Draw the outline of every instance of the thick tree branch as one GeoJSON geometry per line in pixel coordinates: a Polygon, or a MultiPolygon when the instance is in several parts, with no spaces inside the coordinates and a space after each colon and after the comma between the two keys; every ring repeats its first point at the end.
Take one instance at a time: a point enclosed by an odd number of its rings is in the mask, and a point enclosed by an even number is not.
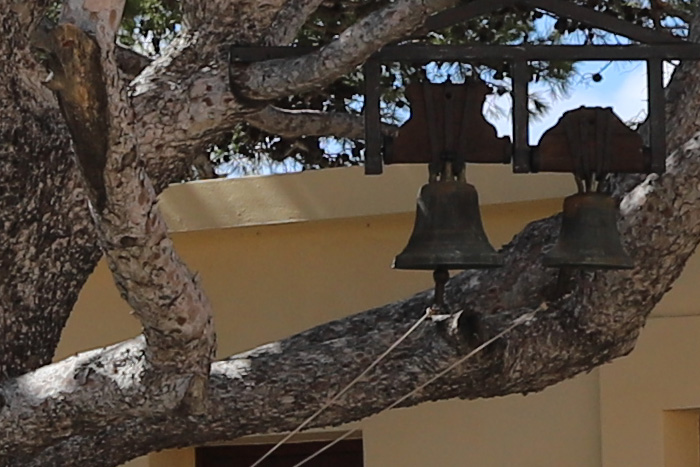
{"type": "Polygon", "coordinates": [[[211,34],[222,40],[230,36],[233,29],[240,28],[246,31],[242,36],[263,38],[265,44],[272,45],[279,45],[288,44],[292,42],[307,19],[321,4],[323,0],[260,0],[253,2],[245,2],[229,0],[185,0],[181,2],[185,26],[191,29],[205,29],[211,34]]]}
{"type": "Polygon", "coordinates": [[[347,29],[336,39],[316,52],[300,57],[289,59],[279,59],[255,63],[234,71],[237,75],[235,80],[239,92],[247,98],[258,100],[269,100],[283,96],[319,88],[332,82],[351,71],[384,45],[400,38],[419,28],[428,16],[454,5],[456,0],[398,0],[370,14],[347,29]]]}
{"type": "Polygon", "coordinates": [[[32,370],[50,362],[61,331],[85,278],[92,270],[99,256],[94,240],[94,230],[84,202],[85,196],[71,153],[70,139],[51,92],[41,84],[46,74],[45,68],[36,63],[30,52],[28,18],[38,18],[48,2],[10,2],[3,2],[0,11],[0,26],[3,32],[0,43],[0,104],[3,110],[0,114],[0,197],[0,226],[2,234],[0,246],[0,379],[32,370]],[[57,211],[62,215],[49,215],[57,211]]]}
{"type": "MultiPolygon", "coordinates": [[[[675,70],[666,90],[667,114],[667,143],[670,149],[674,150],[682,145],[689,134],[693,134],[700,129],[700,113],[698,109],[697,102],[694,98],[700,90],[700,61],[682,62],[675,70]]],[[[689,41],[700,42],[700,8],[698,8],[690,25],[689,41]]]]}
{"type": "Polygon", "coordinates": [[[47,10],[53,2],[49,0],[30,0],[26,1],[6,0],[0,0],[0,8],[5,12],[14,15],[17,22],[23,28],[15,32],[26,39],[32,32],[43,18],[47,10]]]}
{"type": "MultiPolygon", "coordinates": [[[[5,190],[0,196],[0,206],[5,214],[2,225],[5,233],[0,253],[0,306],[0,329],[5,337],[0,364],[0,378],[36,368],[50,361],[62,328],[81,287],[100,255],[91,221],[84,206],[85,194],[73,161],[72,150],[63,120],[57,111],[55,97],[42,83],[46,76],[45,68],[34,60],[29,49],[30,24],[41,18],[49,2],[17,2],[8,0],[0,11],[0,19],[4,33],[0,46],[3,55],[0,99],[5,110],[0,123],[2,141],[13,141],[13,145],[2,146],[0,162],[5,190]],[[61,216],[46,217],[46,212],[63,212],[61,216]]],[[[158,192],[173,181],[179,181],[191,174],[190,164],[211,142],[215,142],[238,122],[245,109],[228,93],[228,71],[206,66],[209,57],[219,57],[221,38],[204,41],[211,36],[204,27],[199,34],[182,34],[140,83],[149,85],[138,88],[134,101],[138,125],[134,128],[142,158],[158,192]]],[[[242,15],[238,9],[230,9],[242,23],[224,31],[228,39],[238,37],[240,43],[258,41],[277,12],[252,10],[242,15]],[[244,29],[243,23],[255,26],[244,29]]],[[[139,63],[131,72],[141,68],[139,63]]]]}
{"type": "MultiPolygon", "coordinates": [[[[51,421],[57,412],[71,410],[76,422],[91,411],[101,412],[105,418],[95,425],[105,427],[117,420],[151,413],[156,414],[175,409],[189,389],[188,379],[180,375],[163,375],[158,386],[147,384],[148,373],[152,372],[147,357],[148,349],[143,339],[139,338],[107,348],[71,357],[58,365],[49,365],[33,373],[8,382],[2,386],[0,413],[4,435],[12,438],[25,437],[27,445],[15,453],[4,450],[0,460],[0,465],[22,465],[13,463],[22,452],[28,452],[41,446],[49,440],[40,434],[43,430],[42,425],[51,421]],[[87,403],[88,394],[94,389],[103,394],[97,407],[80,406],[87,403]],[[36,414],[29,425],[23,425],[19,420],[31,413],[36,414]],[[4,416],[10,416],[16,425],[3,423],[11,419],[4,416]],[[47,403],[42,408],[38,406],[42,400],[47,403]]],[[[79,428],[79,424],[72,421],[67,425],[54,427],[65,437],[79,428]]]]}
{"type": "Polygon", "coordinates": [[[176,56],[165,55],[152,63],[132,82],[131,88],[135,117],[140,124],[134,128],[140,151],[149,174],[153,174],[155,187],[158,192],[162,191],[168,184],[182,180],[198,154],[204,153],[210,144],[217,142],[241,120],[247,108],[233,97],[229,90],[226,68],[215,64],[203,68],[178,66],[179,61],[196,62],[195,58],[181,56],[176,48],[182,46],[184,55],[195,54],[196,43],[192,44],[183,39],[181,44],[176,43],[168,53],[176,56]]]}
{"type": "Polygon", "coordinates": [[[151,377],[160,380],[165,372],[192,375],[189,395],[194,403],[202,402],[209,365],[215,349],[215,341],[211,307],[196,278],[178,257],[167,234],[167,228],[157,208],[155,191],[141,164],[134,136],[134,117],[130,102],[118,73],[114,51],[114,40],[124,1],[114,1],[109,10],[101,3],[94,12],[87,3],[78,0],[66,4],[62,18],[70,22],[60,24],[54,30],[54,53],[57,58],[55,88],[58,92],[62,108],[72,133],[79,162],[91,194],[90,199],[101,242],[118,287],[141,321],[148,346],[146,356],[154,371],[151,377]],[[78,24],[95,35],[95,40],[73,24],[78,24]]]}
{"type": "Polygon", "coordinates": [[[300,30],[307,20],[318,8],[323,2],[323,0],[287,0],[284,5],[276,15],[268,31],[265,35],[263,44],[271,46],[290,44],[297,36],[300,30]]]}
{"type": "MultiPolygon", "coordinates": [[[[140,121],[148,121],[151,125],[139,125],[136,129],[140,147],[147,158],[150,173],[162,173],[168,178],[175,179],[189,163],[186,156],[200,151],[235,126],[245,114],[256,111],[230,94],[228,70],[217,59],[202,67],[192,68],[191,63],[201,63],[201,56],[219,56],[219,46],[201,38],[214,25],[207,25],[202,34],[184,35],[175,40],[165,55],[151,64],[133,83],[135,113],[140,121]]],[[[330,70],[329,81],[336,79],[387,42],[401,36],[412,21],[419,25],[425,17],[440,8],[444,8],[452,2],[433,0],[427,8],[415,6],[421,2],[400,2],[368,17],[360,24],[349,29],[347,34],[320,52],[320,56],[298,64],[301,69],[312,61],[319,65],[313,67],[319,74],[330,70]]],[[[305,13],[311,10],[312,2],[291,3],[278,14],[282,17],[298,5],[304,6],[305,13]]],[[[288,72],[281,63],[274,71],[277,77],[286,76],[288,72]]],[[[276,89],[277,95],[288,94],[295,90],[276,89]]],[[[247,32],[237,40],[245,44],[249,29],[243,29],[247,32]]],[[[255,27],[273,24],[258,20],[255,27]]]]}
{"type": "MultiPolygon", "coordinates": [[[[351,139],[364,139],[364,121],[361,116],[338,112],[326,112],[311,110],[297,110],[283,109],[273,106],[266,106],[262,110],[245,115],[245,120],[252,125],[269,133],[289,138],[305,136],[328,136],[343,137],[351,139]]],[[[397,131],[396,127],[385,124],[383,130],[388,134],[392,134],[397,131]]]]}
{"type": "MultiPolygon", "coordinates": [[[[133,83],[134,105],[138,120],[150,124],[137,126],[136,133],[141,151],[146,158],[149,173],[163,174],[165,179],[175,180],[182,177],[183,169],[188,167],[194,158],[194,154],[203,150],[233,128],[245,114],[255,111],[248,104],[237,99],[230,93],[228,71],[220,62],[220,44],[215,42],[218,19],[192,35],[183,34],[175,40],[163,56],[147,67],[133,83]]],[[[264,37],[273,29],[270,25],[293,12],[300,11],[305,15],[311,13],[315,7],[314,1],[289,1],[277,13],[263,9],[255,14],[264,14],[265,18],[255,22],[255,28],[267,24],[269,29],[258,31],[259,37],[264,37]]],[[[383,24],[377,29],[386,36],[392,27],[401,29],[405,26],[398,14],[392,15],[397,24],[383,24]]],[[[303,22],[301,16],[291,23],[285,34],[271,36],[282,43],[291,37],[291,31],[303,22]]],[[[236,42],[244,44],[250,29],[236,28],[245,32],[236,42]]],[[[361,40],[361,31],[357,31],[352,40],[361,40]]],[[[374,51],[382,44],[366,45],[374,51]]],[[[335,47],[341,56],[347,56],[347,52],[335,47]]],[[[379,23],[384,18],[380,15],[373,20],[379,23]]],[[[156,184],[157,189],[163,188],[162,184],[156,184]]],[[[243,16],[236,21],[245,22],[243,16]]],[[[400,29],[396,35],[402,34],[400,29]]]]}
{"type": "MultiPolygon", "coordinates": [[[[543,267],[540,259],[555,240],[557,217],[532,223],[506,247],[504,269],[463,273],[449,282],[448,301],[456,310],[468,310],[479,315],[486,335],[491,337],[509,325],[512,320],[547,300],[551,306],[527,324],[511,332],[490,349],[420,393],[405,405],[453,397],[474,398],[537,391],[631,351],[646,317],[680,273],[700,240],[700,186],[688,184],[700,177],[700,133],[669,159],[669,172],[662,177],[653,176],[630,193],[623,203],[623,230],[637,267],[630,272],[576,272],[567,290],[557,289],[557,272],[543,267]]],[[[0,385],[5,408],[0,411],[0,426],[14,426],[18,419],[41,436],[44,442],[60,439],[76,426],[95,427],[81,430],[83,447],[76,438],[62,445],[74,455],[87,447],[98,448],[92,443],[113,429],[119,434],[99,460],[114,465],[131,456],[166,447],[224,440],[247,434],[290,429],[314,411],[327,397],[353,378],[422,314],[431,296],[425,292],[407,300],[314,328],[298,335],[212,365],[208,411],[194,418],[170,413],[154,412],[151,406],[143,410],[130,403],[143,397],[140,385],[124,384],[138,378],[143,347],[138,341],[84,354],[0,385]],[[167,422],[169,436],[165,441],[158,430],[167,422]],[[66,426],[54,427],[55,416],[68,421],[66,426]],[[130,450],[114,450],[115,443],[129,444],[130,450]],[[42,390],[50,379],[52,391],[42,390]],[[114,426],[101,424],[106,417],[114,426]],[[54,382],[56,374],[66,375],[54,382]]],[[[462,356],[469,349],[462,335],[468,330],[459,313],[427,323],[368,378],[315,422],[317,426],[341,424],[379,412],[419,382],[424,381],[462,356]]],[[[36,441],[10,431],[0,439],[0,448],[21,457],[39,447],[36,441]]],[[[50,449],[53,456],[64,456],[60,443],[50,449]]],[[[82,460],[87,465],[96,465],[93,454],[82,460]]],[[[172,403],[165,395],[162,404],[172,403]]]]}
{"type": "MultiPolygon", "coordinates": [[[[28,465],[75,464],[115,463],[155,449],[292,427],[358,372],[381,350],[422,314],[428,298],[424,295],[320,327],[284,341],[214,365],[207,411],[195,417],[173,411],[190,385],[189,375],[164,373],[159,385],[141,384],[152,369],[142,339],[81,356],[0,384],[0,464],[28,465]],[[44,450],[32,460],[23,456],[44,450]]],[[[492,335],[521,313],[548,299],[553,305],[550,311],[508,336],[492,350],[411,401],[496,395],[536,390],[629,351],[648,313],[677,276],[700,238],[699,143],[695,139],[669,160],[669,172],[661,177],[651,176],[623,201],[623,231],[638,268],[630,272],[578,273],[566,298],[555,291],[555,272],[543,269],[539,260],[557,232],[555,219],[532,224],[506,250],[506,269],[461,275],[450,282],[449,299],[455,308],[481,312],[487,334],[492,335]]],[[[23,120],[0,119],[0,137],[12,145],[0,145],[2,170],[14,193],[0,193],[0,205],[7,214],[17,207],[14,194],[21,194],[20,216],[36,215],[30,229],[13,215],[2,219],[5,232],[18,232],[19,239],[0,250],[0,311],[3,317],[27,315],[34,319],[11,321],[12,343],[23,325],[32,326],[27,333],[41,339],[46,329],[54,339],[65,310],[56,310],[45,300],[38,303],[34,293],[40,288],[72,294],[95,260],[83,211],[75,208],[83,195],[75,186],[71,163],[59,159],[67,154],[61,126],[55,123],[55,115],[35,103],[28,80],[13,77],[25,57],[8,41],[0,41],[6,69],[14,73],[3,79],[0,93],[9,115],[23,115],[23,120]],[[27,139],[47,132],[56,134],[36,157],[27,139]],[[44,224],[45,213],[70,205],[69,221],[44,224]],[[76,276],[53,285],[45,281],[64,276],[76,276]],[[58,271],[36,272],[58,264],[58,271]],[[47,247],[50,234],[61,237],[47,247]],[[36,167],[21,171],[29,159],[36,167]],[[78,261],[79,268],[62,269],[78,261]],[[29,135],[19,134],[18,128],[26,128],[29,135]]],[[[196,38],[183,36],[172,54],[150,68],[164,73],[151,77],[153,86],[137,99],[139,151],[147,147],[150,161],[171,157],[170,161],[187,160],[186,149],[199,144],[249,109],[226,94],[225,74],[216,64],[208,68],[192,57],[198,53],[196,38]],[[205,105],[211,95],[228,97],[233,103],[205,105]]],[[[451,319],[428,325],[401,348],[387,364],[317,423],[337,424],[378,412],[401,388],[431,375],[438,368],[464,354],[464,341],[446,325],[451,319]]],[[[669,137],[673,148],[698,129],[697,101],[699,82],[696,66],[685,68],[686,86],[677,91],[669,137]]],[[[139,158],[123,128],[134,128],[127,108],[116,106],[109,110],[127,123],[121,130],[107,121],[110,140],[105,166],[134,171],[128,160],[139,158]]],[[[113,261],[122,261],[143,245],[138,229],[114,233],[112,247],[127,252],[113,261]]],[[[113,183],[106,176],[106,222],[110,222],[110,200],[120,198],[118,175],[113,183]]],[[[136,267],[160,258],[137,255],[136,267]]],[[[44,351],[37,362],[19,362],[30,369],[48,358],[44,351]]],[[[134,282],[151,280],[151,274],[134,275],[134,282]]],[[[63,309],[72,298],[58,295],[63,309]]],[[[169,176],[180,173],[175,169],[161,172],[169,176]]],[[[9,349],[19,356],[24,348],[9,349]]]]}
{"type": "Polygon", "coordinates": [[[244,36],[252,37],[260,37],[271,24],[278,11],[284,6],[286,0],[259,0],[255,1],[219,0],[183,0],[180,4],[183,16],[183,24],[188,31],[201,31],[206,30],[207,34],[220,40],[231,35],[236,28],[240,28],[244,36]]]}

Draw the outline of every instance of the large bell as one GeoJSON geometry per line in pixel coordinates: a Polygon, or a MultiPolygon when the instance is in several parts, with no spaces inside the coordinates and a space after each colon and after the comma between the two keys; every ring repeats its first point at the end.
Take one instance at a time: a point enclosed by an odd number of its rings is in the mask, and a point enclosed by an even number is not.
{"type": "Polygon", "coordinates": [[[442,268],[447,269],[463,269],[497,267],[503,265],[503,260],[490,244],[485,234],[481,220],[476,189],[465,181],[447,180],[428,183],[421,188],[417,202],[417,211],[413,232],[406,247],[395,259],[393,267],[399,269],[416,269],[433,270],[442,268]]]}
{"type": "Polygon", "coordinates": [[[564,202],[561,231],[557,242],[550,252],[543,259],[544,265],[554,267],[576,267],[606,269],[629,269],[634,266],[633,262],[624,250],[616,224],[618,210],[614,199],[607,194],[591,192],[574,194],[566,198],[564,202]]]}

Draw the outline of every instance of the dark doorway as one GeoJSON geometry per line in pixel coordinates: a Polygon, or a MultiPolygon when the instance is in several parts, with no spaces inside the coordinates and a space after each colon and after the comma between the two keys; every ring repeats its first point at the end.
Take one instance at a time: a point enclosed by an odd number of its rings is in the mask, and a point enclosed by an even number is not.
{"type": "MultiPolygon", "coordinates": [[[[254,445],[242,445],[207,447],[196,448],[196,467],[249,467],[269,450],[274,444],[256,444],[254,445]]],[[[345,440],[335,445],[307,463],[304,467],[363,467],[363,454],[362,439],[357,440],[345,440]]],[[[262,463],[261,467],[291,467],[328,444],[330,441],[285,444],[279,448],[262,463]]]]}

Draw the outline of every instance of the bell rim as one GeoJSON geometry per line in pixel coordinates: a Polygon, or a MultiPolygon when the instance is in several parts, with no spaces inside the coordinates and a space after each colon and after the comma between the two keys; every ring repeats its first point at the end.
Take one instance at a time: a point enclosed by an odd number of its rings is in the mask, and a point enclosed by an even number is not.
{"type": "Polygon", "coordinates": [[[413,270],[433,270],[441,268],[452,270],[483,269],[504,267],[504,259],[498,255],[494,254],[493,258],[487,258],[475,259],[471,261],[436,261],[428,258],[422,259],[402,259],[397,256],[392,265],[392,269],[413,270]]]}

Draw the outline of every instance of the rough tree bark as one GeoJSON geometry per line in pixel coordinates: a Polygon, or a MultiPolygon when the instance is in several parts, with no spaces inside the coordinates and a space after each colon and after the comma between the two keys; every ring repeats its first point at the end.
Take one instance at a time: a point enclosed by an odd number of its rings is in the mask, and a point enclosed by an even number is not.
{"type": "MultiPolygon", "coordinates": [[[[209,305],[196,280],[174,253],[155,205],[155,194],[187,172],[191,162],[207,144],[242,120],[282,135],[323,134],[357,137],[360,122],[348,116],[290,112],[267,106],[265,101],[326,84],[359,64],[381,46],[420,27],[428,16],[445,9],[455,2],[399,0],[381,6],[316,53],[306,57],[262,63],[238,70],[235,96],[228,91],[228,71],[219,44],[288,44],[320,0],[237,0],[183,1],[185,29],[158,60],[133,66],[120,75],[116,65],[113,34],[124,3],[116,0],[66,0],[60,24],[46,34],[33,34],[50,2],[0,0],[0,72],[0,274],[0,465],[114,465],[154,450],[293,428],[370,361],[422,314],[430,298],[428,293],[321,326],[269,346],[211,364],[214,341],[209,305]],[[117,283],[144,326],[144,336],[49,365],[61,331],[82,286],[103,252],[107,257],[117,283]],[[35,60],[32,47],[47,51],[54,76],[44,87],[46,68],[35,60]],[[145,67],[127,86],[123,77],[145,67]]],[[[547,301],[549,309],[507,335],[488,351],[405,403],[411,405],[429,400],[484,397],[539,390],[631,351],[650,311],[677,278],[700,238],[700,68],[685,63],[669,88],[669,170],[662,176],[650,176],[640,183],[619,180],[628,192],[622,201],[622,232],[638,267],[628,272],[576,273],[565,292],[555,289],[556,274],[542,267],[541,258],[556,237],[556,218],[532,223],[505,248],[506,267],[500,270],[465,273],[450,280],[447,291],[450,304],[481,315],[487,335],[494,335],[518,317],[547,301]]],[[[436,317],[396,351],[371,380],[363,382],[316,421],[316,425],[337,425],[381,411],[411,382],[425,380],[469,350],[457,315],[436,317]]]]}

